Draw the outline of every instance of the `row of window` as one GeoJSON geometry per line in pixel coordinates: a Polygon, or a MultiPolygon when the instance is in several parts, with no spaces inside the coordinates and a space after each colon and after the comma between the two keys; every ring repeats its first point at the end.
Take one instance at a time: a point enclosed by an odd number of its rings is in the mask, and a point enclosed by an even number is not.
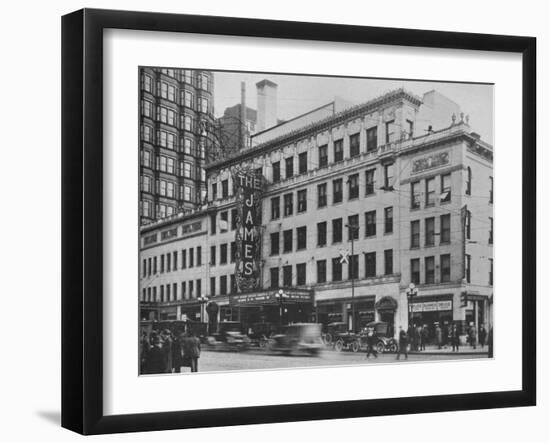
{"type": "Polygon", "coordinates": [[[231,274],[229,277],[229,289],[228,286],[228,276],[224,275],[219,277],[219,288],[217,288],[216,281],[216,277],[210,277],[210,296],[215,297],[213,296],[220,295],[228,295],[228,288],[230,293],[236,293],[237,291],[235,275],[231,274]]]}
{"type": "Polygon", "coordinates": [[[196,280],[191,280],[187,282],[180,282],[181,291],[178,295],[178,283],[171,283],[164,285],[146,287],[142,289],[142,301],[149,302],[167,302],[185,299],[195,299],[202,296],[202,282],[201,278],[196,280]]]}
{"type": "Polygon", "coordinates": [[[153,203],[146,199],[140,201],[140,216],[148,218],[162,218],[176,214],[176,207],[170,205],[164,204],[156,204],[156,216],[154,216],[153,211],[153,203]]]}
{"type": "Polygon", "coordinates": [[[179,115],[179,129],[185,130],[191,132],[200,132],[204,131],[208,124],[205,120],[201,120],[198,127],[195,120],[191,115],[181,114],[172,109],[159,105],[155,108],[152,102],[144,99],[141,102],[142,115],[152,119],[155,119],[169,126],[178,127],[177,115],[179,115]]]}
{"type": "MultiPolygon", "coordinates": [[[[228,243],[224,244],[219,244],[219,264],[223,265],[228,263],[228,243]]],[[[212,245],[210,248],[210,265],[214,267],[217,263],[217,253],[216,255],[217,247],[212,245]]],[[[230,251],[229,258],[231,263],[235,263],[236,253],[236,242],[230,242],[230,251]]]]}
{"type": "MultiPolygon", "coordinates": [[[[198,143],[195,151],[195,143],[191,138],[185,137],[181,137],[178,144],[178,135],[174,133],[162,130],[158,130],[156,133],[156,144],[164,148],[178,151],[189,155],[193,155],[203,159],[205,158],[205,147],[203,142],[198,143]]],[[[153,138],[153,130],[151,126],[142,124],[141,129],[142,140],[150,143],[154,143],[153,138]]]]}
{"type": "MultiPolygon", "coordinates": [[[[424,179],[424,197],[425,195],[424,207],[430,207],[435,205],[437,200],[441,203],[446,203],[451,201],[451,173],[440,175],[440,188],[439,199],[436,198],[436,177],[432,177],[424,179]]],[[[411,209],[419,209],[421,206],[421,198],[422,194],[421,187],[421,180],[417,181],[411,182],[411,191],[410,195],[411,205],[411,209]]]]}
{"type": "MultiPolygon", "coordinates": [[[[155,193],[161,196],[174,199],[178,199],[186,201],[194,201],[194,197],[201,198],[198,196],[194,196],[192,186],[188,185],[179,185],[179,195],[176,195],[177,184],[173,182],[164,180],[156,180],[155,185],[155,193]]],[[[153,194],[153,178],[147,175],[141,175],[141,191],[153,194]]],[[[185,177],[191,177],[191,174],[184,174],[185,177]]]]}
{"type": "MultiPolygon", "coordinates": [[[[347,267],[347,272],[346,277],[348,280],[360,278],[359,260],[358,254],[348,256],[348,264],[342,263],[342,257],[336,257],[329,260],[324,259],[316,261],[316,282],[320,284],[325,283],[330,280],[327,271],[327,263],[331,265],[331,270],[330,281],[335,282],[343,281],[344,277],[343,270],[347,267]]],[[[305,285],[307,280],[307,267],[305,262],[293,265],[282,266],[282,287],[288,287],[305,285]]],[[[377,252],[363,253],[364,261],[364,266],[362,274],[365,278],[373,278],[377,276],[377,252]]],[[[383,251],[383,275],[393,275],[393,249],[388,249],[383,251]]],[[[275,289],[281,286],[280,276],[281,272],[281,268],[274,267],[270,269],[270,288],[275,289]]]]}
{"type": "MultiPolygon", "coordinates": [[[[206,91],[209,91],[210,76],[205,73],[201,73],[191,70],[169,69],[162,69],[161,72],[168,76],[200,88],[206,91]]],[[[150,93],[153,93],[153,87],[154,83],[153,78],[150,74],[143,73],[141,79],[141,85],[142,89],[150,93]]],[[[160,81],[161,82],[157,82],[157,90],[163,98],[169,98],[171,93],[170,86],[174,87],[168,83],[160,81]]],[[[175,96],[175,88],[173,93],[175,96]]]]}
{"type": "Polygon", "coordinates": [[[193,268],[195,266],[202,266],[202,246],[198,246],[195,248],[183,249],[180,251],[174,251],[158,256],[150,257],[142,259],[142,276],[146,277],[160,273],[170,272],[178,270],[178,256],[181,260],[181,269],[193,268]],[[195,256],[196,258],[196,265],[195,262],[195,256]]]}
{"type": "MultiPolygon", "coordinates": [[[[429,217],[424,219],[424,245],[427,247],[435,245],[435,238],[439,235],[440,239],[439,244],[451,243],[451,218],[450,214],[443,214],[439,216],[440,222],[440,232],[436,234],[435,225],[436,217],[429,217]]],[[[419,248],[421,244],[421,237],[420,233],[421,229],[421,220],[414,220],[410,222],[410,248],[412,249],[419,248]]]]}

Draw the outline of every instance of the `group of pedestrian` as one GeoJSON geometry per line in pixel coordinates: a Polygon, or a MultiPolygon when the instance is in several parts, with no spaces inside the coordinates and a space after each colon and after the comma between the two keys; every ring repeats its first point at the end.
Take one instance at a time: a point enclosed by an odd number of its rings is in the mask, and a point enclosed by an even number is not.
{"type": "Polygon", "coordinates": [[[419,325],[413,324],[409,329],[408,334],[411,341],[411,350],[416,351],[426,351],[426,344],[429,338],[429,331],[427,325],[419,325]]]}
{"type": "Polygon", "coordinates": [[[153,330],[148,334],[143,330],[140,341],[140,374],[147,374],[174,373],[180,373],[182,367],[189,367],[192,372],[198,372],[198,361],[201,349],[200,340],[196,337],[192,331],[186,331],[176,334],[167,329],[161,331],[153,330]]]}

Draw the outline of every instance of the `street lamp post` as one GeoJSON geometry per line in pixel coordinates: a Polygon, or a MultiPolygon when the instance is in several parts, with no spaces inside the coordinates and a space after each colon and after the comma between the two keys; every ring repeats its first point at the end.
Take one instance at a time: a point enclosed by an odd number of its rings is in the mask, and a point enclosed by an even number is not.
{"type": "Polygon", "coordinates": [[[208,297],[204,295],[199,296],[197,299],[200,304],[200,322],[203,323],[204,321],[204,312],[203,314],[205,304],[208,302],[208,297]]]}
{"type": "Polygon", "coordinates": [[[280,326],[284,325],[283,324],[283,323],[284,303],[284,301],[283,303],[284,298],[288,298],[288,295],[283,291],[285,290],[281,289],[276,293],[276,297],[278,300],[279,304],[280,322],[280,326]]]}
{"type": "Polygon", "coordinates": [[[416,288],[415,284],[411,282],[407,291],[406,291],[408,306],[408,327],[407,331],[410,331],[412,320],[411,321],[412,313],[412,309],[411,302],[413,298],[413,297],[417,296],[418,292],[418,288],[416,288]]]}
{"type": "Polygon", "coordinates": [[[357,332],[356,323],[354,295],[355,290],[354,283],[355,276],[354,271],[355,264],[354,253],[354,245],[355,231],[359,227],[356,225],[347,224],[345,225],[348,229],[348,234],[351,238],[351,259],[350,263],[351,283],[351,296],[352,318],[352,332],[357,332]]]}

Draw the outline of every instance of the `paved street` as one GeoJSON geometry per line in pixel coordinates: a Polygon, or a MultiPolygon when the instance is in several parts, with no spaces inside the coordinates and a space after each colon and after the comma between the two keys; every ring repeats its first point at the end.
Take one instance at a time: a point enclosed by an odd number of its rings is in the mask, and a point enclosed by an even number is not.
{"type": "MultiPolygon", "coordinates": [[[[202,351],[198,369],[202,372],[214,371],[247,370],[278,368],[291,368],[321,366],[349,365],[364,364],[396,363],[396,354],[381,354],[377,360],[371,356],[367,361],[364,353],[360,353],[325,351],[318,357],[273,355],[254,352],[224,352],[202,351]]],[[[487,354],[473,355],[448,354],[444,355],[409,355],[408,362],[466,359],[487,358],[487,354]]],[[[403,363],[405,358],[401,357],[403,363]]]]}

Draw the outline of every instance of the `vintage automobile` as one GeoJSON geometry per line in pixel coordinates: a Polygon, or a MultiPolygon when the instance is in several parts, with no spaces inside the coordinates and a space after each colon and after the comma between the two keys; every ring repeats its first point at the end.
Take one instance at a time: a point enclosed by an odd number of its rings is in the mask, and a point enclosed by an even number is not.
{"type": "Polygon", "coordinates": [[[356,352],[360,351],[361,345],[361,340],[359,335],[355,333],[351,332],[344,332],[342,333],[336,333],[334,340],[334,349],[339,352],[345,350],[356,352]]]}
{"type": "Polygon", "coordinates": [[[327,324],[324,328],[324,332],[322,336],[324,342],[327,346],[331,347],[335,345],[337,335],[347,332],[348,327],[347,323],[343,322],[332,322],[327,324]]]}
{"type": "Polygon", "coordinates": [[[375,321],[367,323],[365,328],[361,331],[360,336],[361,349],[367,349],[367,334],[369,329],[372,329],[376,338],[376,351],[379,353],[390,352],[394,353],[397,352],[398,346],[397,342],[393,336],[393,331],[391,325],[386,322],[378,322],[375,321]]]}
{"type": "Polygon", "coordinates": [[[213,350],[222,351],[243,351],[249,348],[251,341],[249,337],[246,334],[242,333],[242,326],[240,322],[220,322],[218,325],[218,331],[209,335],[206,339],[206,345],[213,350]]]}
{"type": "Polygon", "coordinates": [[[278,324],[267,322],[261,323],[255,323],[250,325],[248,329],[247,334],[251,341],[251,346],[256,346],[263,349],[268,345],[269,338],[278,333],[280,327],[278,324]]]}
{"type": "Polygon", "coordinates": [[[322,325],[318,323],[296,323],[281,327],[281,333],[274,334],[269,340],[267,349],[271,352],[279,352],[288,355],[296,355],[303,354],[315,356],[319,354],[323,345],[321,335],[321,331],[322,325]]]}

